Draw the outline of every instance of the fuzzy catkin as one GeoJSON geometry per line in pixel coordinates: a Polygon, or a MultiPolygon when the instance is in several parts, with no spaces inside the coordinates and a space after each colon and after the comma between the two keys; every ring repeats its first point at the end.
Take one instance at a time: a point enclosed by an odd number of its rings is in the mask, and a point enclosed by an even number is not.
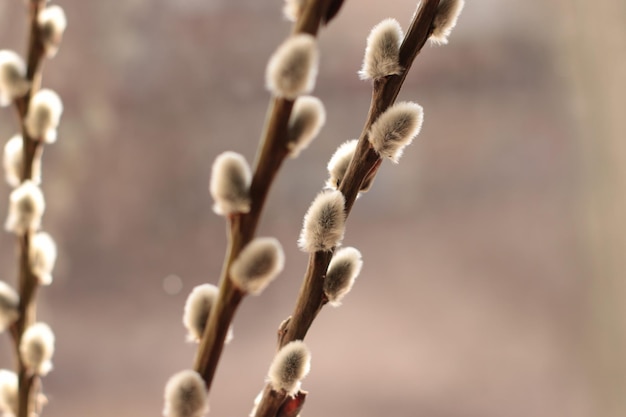
{"type": "Polygon", "coordinates": [[[38,232],[31,239],[29,251],[29,261],[32,272],[38,278],[40,285],[50,285],[53,279],[52,274],[57,256],[57,250],[55,242],[49,234],[45,232],[38,232]]]}
{"type": "Polygon", "coordinates": [[[304,342],[297,340],[289,343],[281,348],[274,358],[268,373],[268,381],[274,391],[283,391],[290,396],[294,396],[299,390],[301,386],[301,381],[308,373],[310,369],[310,352],[304,342]]]}
{"type": "Polygon", "coordinates": [[[353,139],[345,142],[340,145],[332,156],[327,165],[327,169],[329,173],[329,177],[326,183],[327,187],[333,189],[337,189],[341,182],[354,155],[358,143],[358,139],[353,139]]]}
{"type": "MultiPolygon", "coordinates": [[[[23,168],[23,139],[21,134],[16,134],[8,140],[4,147],[3,160],[3,166],[5,173],[5,178],[8,184],[14,188],[20,186],[23,168]]],[[[39,185],[41,181],[41,153],[36,153],[33,159],[31,169],[31,179],[35,184],[39,185]]]]}
{"type": "Polygon", "coordinates": [[[390,18],[382,21],[372,29],[367,39],[367,44],[362,68],[359,72],[360,79],[377,79],[387,76],[401,74],[402,68],[399,63],[399,50],[404,36],[400,24],[394,19],[390,18]]]}
{"type": "Polygon", "coordinates": [[[5,369],[0,369],[0,413],[8,417],[12,417],[18,414],[18,378],[16,373],[5,369]]]}
{"type": "Polygon", "coordinates": [[[0,50],[0,106],[7,106],[15,99],[24,96],[30,88],[30,84],[26,78],[26,66],[22,58],[16,52],[9,50],[0,50]]]}
{"type": "Polygon", "coordinates": [[[196,372],[192,370],[184,370],[173,375],[168,381],[165,388],[164,397],[165,403],[163,413],[164,417],[200,417],[207,413],[209,408],[207,394],[205,384],[201,376],[196,372]]]}
{"type": "Polygon", "coordinates": [[[423,108],[414,102],[400,102],[391,106],[382,114],[378,118],[372,125],[369,132],[368,138],[373,148],[383,157],[389,158],[392,162],[397,163],[403,152],[404,148],[410,144],[415,136],[420,132],[423,121],[423,108]]]}
{"type": "Polygon", "coordinates": [[[290,21],[294,22],[301,16],[302,10],[304,6],[305,0],[285,0],[285,3],[283,7],[283,14],[286,19],[290,21]]]}
{"type": "Polygon", "coordinates": [[[41,10],[38,16],[38,25],[40,30],[40,34],[45,53],[48,58],[51,58],[55,56],[61,43],[63,34],[67,26],[67,22],[65,14],[62,8],[57,5],[51,5],[41,10]]]}
{"type": "Polygon", "coordinates": [[[277,239],[268,237],[261,237],[253,240],[244,247],[230,267],[229,274],[232,280],[236,286],[247,293],[254,295],[260,294],[275,277],[283,270],[285,261],[282,247],[277,239]]]}
{"type": "Polygon", "coordinates": [[[326,121],[326,113],[322,102],[318,98],[310,96],[303,96],[296,99],[288,124],[288,138],[287,147],[291,158],[297,157],[301,151],[308,147],[312,140],[316,137],[326,121]]]}
{"type": "MultiPolygon", "coordinates": [[[[215,304],[219,293],[218,287],[212,284],[207,283],[194,287],[187,299],[185,304],[183,316],[183,323],[188,332],[187,336],[187,340],[191,342],[200,342],[210,315],[211,310],[215,304]]],[[[229,343],[233,337],[232,324],[228,331],[225,343],[229,343]]]]}
{"type": "Polygon", "coordinates": [[[57,136],[57,130],[63,110],[63,105],[61,100],[57,93],[49,89],[41,89],[31,99],[25,121],[25,126],[28,133],[32,139],[52,143],[56,142],[57,136]]]}
{"type": "Polygon", "coordinates": [[[40,226],[42,216],[45,210],[45,202],[43,194],[38,186],[32,180],[26,180],[18,187],[11,192],[9,199],[9,213],[5,225],[5,229],[16,234],[20,235],[30,231],[36,231],[40,226]]]}
{"type": "Polygon", "coordinates": [[[228,151],[219,155],[215,160],[212,167],[212,172],[210,182],[210,192],[214,200],[214,204],[213,209],[215,213],[226,216],[236,213],[248,213],[250,209],[250,186],[252,178],[252,174],[249,165],[243,156],[235,152],[228,151]]]}
{"type": "Polygon", "coordinates": [[[432,42],[436,44],[447,44],[449,36],[456,25],[459,16],[465,4],[464,0],[440,0],[438,7],[437,12],[433,21],[432,29],[432,33],[429,39],[432,42]]]}
{"type": "Polygon", "coordinates": [[[311,253],[321,251],[329,251],[340,243],[343,238],[345,227],[345,199],[342,193],[336,190],[327,190],[318,194],[312,203],[305,215],[302,229],[298,243],[301,250],[311,253]]]}
{"type": "Polygon", "coordinates": [[[0,333],[19,318],[19,297],[15,290],[3,281],[0,281],[0,333]]]}
{"type": "Polygon", "coordinates": [[[319,63],[319,54],[317,44],[315,39],[312,35],[306,34],[298,34],[290,37],[281,44],[271,57],[268,63],[266,71],[266,85],[269,91],[275,96],[293,100],[299,96],[304,94],[308,94],[314,89],[319,63]]]}
{"type": "Polygon", "coordinates": [[[358,250],[352,247],[345,247],[336,251],[329,265],[326,276],[324,280],[324,292],[331,305],[336,307],[340,305],[343,298],[351,289],[362,268],[363,264],[361,254],[358,250]]]}
{"type": "Polygon", "coordinates": [[[51,360],[54,353],[54,334],[48,325],[42,322],[38,322],[28,327],[24,333],[21,340],[19,349],[21,359],[30,371],[41,376],[45,376],[52,368],[51,360]]]}

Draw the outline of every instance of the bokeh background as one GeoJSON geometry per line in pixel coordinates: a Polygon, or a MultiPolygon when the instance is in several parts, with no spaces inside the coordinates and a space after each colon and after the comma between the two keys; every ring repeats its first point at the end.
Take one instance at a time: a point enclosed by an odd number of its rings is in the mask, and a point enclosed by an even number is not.
{"type": "MultiPolygon", "coordinates": [[[[626,3],[620,0],[596,2],[568,1],[469,0],[448,46],[424,48],[409,75],[400,98],[419,102],[425,109],[425,128],[397,166],[385,162],[372,190],[358,201],[349,221],[345,243],[360,248],[366,264],[356,286],[339,309],[325,308],[306,339],[313,353],[312,371],[303,385],[310,393],[303,416],[555,417],[626,416],[625,267],[626,229],[625,177],[626,3]]],[[[153,0],[101,1],[61,0],[70,24],[58,57],[44,64],[44,86],[58,90],[66,106],[57,144],[45,148],[43,185],[48,204],[43,226],[57,239],[60,252],[53,285],[40,291],[39,318],[51,324],[57,336],[55,369],[43,382],[50,400],[45,416],[160,416],[163,386],[170,374],[191,366],[196,347],[186,342],[181,317],[186,296],[196,284],[217,281],[224,252],[224,219],[213,214],[207,188],[212,161],[221,151],[234,150],[253,160],[268,101],[263,74],[268,57],[291,28],[280,15],[280,0],[153,0]]],[[[287,162],[272,189],[259,234],[278,236],[288,253],[286,271],[259,297],[247,298],[235,318],[235,340],[226,348],[211,395],[212,416],[246,416],[261,386],[274,351],[276,326],[291,312],[307,259],[295,246],[304,212],[326,179],[325,164],[338,144],[359,135],[369,105],[370,85],[357,79],[368,29],[384,18],[395,17],[406,27],[417,2],[396,0],[385,2],[347,1],[336,21],[321,32],[322,61],[316,91],[327,107],[328,121],[323,133],[299,159],[287,162]]],[[[0,0],[0,48],[25,49],[25,13],[22,1],[0,0]]],[[[12,284],[16,275],[14,238],[5,233],[0,236],[0,275],[12,284]]],[[[8,139],[18,128],[11,108],[0,111],[0,136],[8,139]]],[[[0,367],[12,366],[9,338],[0,334],[0,367]]],[[[0,185],[0,201],[7,201],[10,188],[0,185]]],[[[0,217],[6,216],[6,205],[0,204],[0,217]]]]}

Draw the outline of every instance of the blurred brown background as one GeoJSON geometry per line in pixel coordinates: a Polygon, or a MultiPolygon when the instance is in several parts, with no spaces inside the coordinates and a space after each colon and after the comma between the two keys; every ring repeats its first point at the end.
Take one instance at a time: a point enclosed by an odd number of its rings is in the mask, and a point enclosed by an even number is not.
{"type": "MultiPolygon", "coordinates": [[[[621,0],[599,2],[559,1],[469,0],[447,47],[426,47],[416,61],[401,96],[425,106],[425,123],[421,134],[396,167],[386,161],[371,191],[359,200],[349,221],[345,243],[361,249],[366,267],[341,309],[325,308],[306,339],[313,352],[312,370],[303,387],[311,392],[303,416],[555,417],[626,416],[625,275],[626,238],[624,93],[626,89],[626,4],[621,0]]],[[[44,416],[160,416],[163,386],[170,374],[190,366],[196,348],[186,342],[181,317],[186,294],[197,284],[216,281],[224,252],[224,221],[212,213],[207,187],[212,160],[223,150],[238,150],[252,162],[268,99],[263,77],[268,56],[291,28],[280,16],[280,0],[158,0],[98,1],[62,0],[70,24],[58,57],[44,65],[44,85],[58,91],[66,104],[57,144],[45,148],[43,187],[48,203],[43,225],[58,241],[60,253],[53,285],[40,291],[40,319],[50,323],[58,336],[54,370],[43,382],[50,401],[44,416]],[[182,280],[180,292],[167,285],[182,280]]],[[[325,164],[338,144],[359,134],[369,103],[370,86],[356,79],[369,29],[385,17],[395,17],[406,27],[417,2],[398,0],[387,2],[347,1],[338,18],[321,35],[322,60],[316,93],[327,106],[328,122],[320,137],[296,161],[288,161],[272,190],[259,234],[279,236],[287,252],[287,271],[260,297],[247,299],[235,318],[235,340],[226,348],[211,396],[212,416],[246,416],[272,359],[277,325],[290,313],[307,258],[295,247],[304,211],[325,180],[325,164]]],[[[26,28],[22,1],[0,0],[0,47],[24,51],[26,28]]],[[[0,236],[0,278],[12,283],[16,274],[14,239],[5,233],[0,236]]],[[[0,136],[7,139],[17,130],[12,109],[0,111],[0,136]]],[[[0,334],[0,368],[12,365],[8,337],[0,334]]],[[[7,201],[9,186],[0,186],[0,201],[7,201]]]]}

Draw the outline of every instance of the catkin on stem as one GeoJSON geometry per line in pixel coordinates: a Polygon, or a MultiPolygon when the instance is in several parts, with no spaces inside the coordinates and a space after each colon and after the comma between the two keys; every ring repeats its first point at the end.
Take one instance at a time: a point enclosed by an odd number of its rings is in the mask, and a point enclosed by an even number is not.
{"type": "Polygon", "coordinates": [[[335,307],[340,305],[343,298],[351,289],[362,268],[363,264],[361,254],[358,250],[352,247],[345,247],[338,250],[333,256],[328,268],[326,276],[324,280],[324,292],[330,304],[335,307]]]}
{"type": "Polygon", "coordinates": [[[432,25],[432,33],[429,40],[435,44],[447,44],[449,36],[456,25],[459,16],[465,4],[464,0],[440,0],[437,12],[432,25]]]}
{"type": "Polygon", "coordinates": [[[173,375],[168,381],[165,388],[164,397],[165,403],[163,413],[164,417],[200,417],[206,414],[209,408],[207,394],[205,384],[201,376],[196,372],[192,370],[184,370],[173,375]]]}
{"type": "Polygon", "coordinates": [[[236,213],[247,213],[250,209],[250,186],[252,178],[252,174],[249,165],[243,156],[234,152],[228,151],[219,155],[216,159],[212,167],[212,172],[210,182],[210,192],[214,200],[213,210],[218,214],[227,216],[236,213]]]}
{"type": "Polygon", "coordinates": [[[6,415],[8,417],[16,416],[18,413],[18,377],[16,373],[5,369],[0,369],[0,414],[6,415]]]}
{"type": "Polygon", "coordinates": [[[256,238],[246,245],[230,267],[230,276],[233,282],[238,288],[247,293],[254,295],[260,294],[267,286],[284,268],[284,253],[279,241],[274,238],[266,237],[264,238],[256,238]]]}
{"type": "Polygon", "coordinates": [[[303,94],[308,94],[314,89],[319,63],[319,54],[317,44],[315,38],[308,34],[298,34],[290,37],[282,44],[278,48],[270,58],[266,71],[266,85],[269,91],[276,96],[292,100],[303,94]]]}
{"type": "Polygon", "coordinates": [[[38,232],[31,239],[29,251],[29,261],[32,273],[38,278],[40,285],[50,285],[53,279],[52,274],[56,260],[57,254],[57,250],[55,242],[49,234],[45,232],[38,232]]]}
{"type": "Polygon", "coordinates": [[[340,243],[343,238],[345,227],[345,199],[342,193],[336,190],[326,190],[317,195],[304,217],[303,226],[298,243],[301,250],[311,253],[321,251],[329,251],[340,243]]]}
{"type": "Polygon", "coordinates": [[[7,106],[15,99],[24,96],[30,88],[30,84],[26,78],[26,66],[22,58],[16,52],[9,50],[0,50],[0,106],[7,106]]]}
{"type": "Polygon", "coordinates": [[[359,72],[360,79],[369,79],[373,80],[392,75],[396,75],[401,73],[403,69],[399,63],[399,50],[404,36],[400,24],[394,19],[390,18],[382,21],[372,29],[367,39],[367,44],[362,68],[359,72]]]}
{"type": "Polygon", "coordinates": [[[41,219],[45,209],[45,201],[40,188],[32,180],[26,180],[17,188],[12,191],[9,198],[9,213],[5,225],[5,229],[16,234],[21,235],[30,231],[35,231],[40,227],[41,219]]]}
{"type": "Polygon", "coordinates": [[[62,102],[58,94],[49,89],[41,89],[31,99],[25,121],[25,126],[28,133],[33,139],[43,141],[47,143],[54,143],[57,138],[57,130],[63,110],[62,102]]]}
{"type": "Polygon", "coordinates": [[[392,162],[397,163],[403,152],[404,148],[410,144],[415,136],[420,132],[423,121],[423,108],[414,102],[399,102],[390,107],[382,114],[378,118],[372,125],[369,132],[368,138],[373,148],[383,157],[389,158],[392,162]]]}
{"type": "Polygon", "coordinates": [[[294,396],[300,389],[301,385],[301,381],[308,373],[310,369],[310,352],[304,342],[297,340],[289,343],[281,348],[274,358],[268,373],[268,381],[274,391],[283,391],[290,396],[294,396]]]}
{"type": "MultiPolygon", "coordinates": [[[[183,323],[188,332],[187,336],[187,340],[191,342],[200,342],[210,315],[211,310],[216,302],[218,296],[219,290],[215,285],[207,283],[197,286],[192,290],[187,299],[185,304],[183,316],[183,323]]],[[[232,324],[226,338],[225,343],[229,343],[233,337],[232,324]]]]}
{"type": "Polygon", "coordinates": [[[0,281],[0,333],[4,331],[5,329],[19,318],[19,297],[13,288],[3,281],[0,281]]]}
{"type": "Polygon", "coordinates": [[[288,138],[287,147],[291,158],[297,157],[301,151],[308,147],[312,140],[316,137],[326,121],[326,113],[322,102],[318,98],[310,96],[303,96],[296,99],[288,124],[288,138]]]}
{"type": "Polygon", "coordinates": [[[54,334],[48,325],[42,322],[38,322],[28,327],[22,336],[19,349],[21,359],[29,370],[33,373],[45,377],[52,368],[52,364],[51,360],[54,352],[54,334]]]}
{"type": "Polygon", "coordinates": [[[57,5],[52,5],[47,7],[46,7],[40,11],[37,19],[42,43],[43,44],[45,53],[48,58],[51,58],[55,56],[61,43],[63,35],[67,25],[67,22],[65,14],[62,8],[57,5]]]}

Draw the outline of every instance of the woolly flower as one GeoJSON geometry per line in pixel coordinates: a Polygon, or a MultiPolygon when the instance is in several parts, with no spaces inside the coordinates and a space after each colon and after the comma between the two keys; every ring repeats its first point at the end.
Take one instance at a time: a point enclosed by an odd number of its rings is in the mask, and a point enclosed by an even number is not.
{"type": "Polygon", "coordinates": [[[52,368],[51,358],[54,352],[54,334],[48,325],[42,322],[38,322],[28,327],[24,333],[21,340],[19,349],[21,358],[24,363],[33,373],[44,377],[52,368]]]}
{"type": "Polygon", "coordinates": [[[62,40],[63,34],[67,26],[67,22],[65,14],[62,8],[57,5],[52,5],[41,10],[38,16],[38,24],[46,56],[50,58],[55,56],[62,40]]]}
{"type": "Polygon", "coordinates": [[[213,208],[215,213],[226,216],[235,213],[247,213],[250,209],[250,187],[252,176],[250,168],[244,157],[237,153],[228,151],[219,155],[213,164],[210,185],[210,192],[215,202],[213,208]]]}
{"type": "Polygon", "coordinates": [[[246,292],[255,295],[260,294],[264,289],[284,268],[284,253],[282,247],[277,239],[266,237],[264,238],[256,238],[246,245],[230,267],[230,276],[237,287],[246,292]]]}
{"type": "Polygon", "coordinates": [[[382,156],[389,158],[392,162],[397,163],[405,147],[411,143],[413,139],[419,132],[421,128],[423,120],[423,108],[414,102],[400,102],[390,107],[382,114],[378,118],[373,124],[370,129],[369,136],[369,140],[374,149],[382,156]]]}
{"type": "Polygon", "coordinates": [[[308,373],[310,369],[310,352],[303,341],[297,340],[289,343],[280,349],[274,358],[268,373],[268,381],[274,391],[285,391],[287,395],[294,396],[299,390],[301,385],[301,381],[308,373]]]}
{"type": "Polygon", "coordinates": [[[18,415],[18,379],[17,374],[11,371],[3,369],[0,369],[0,413],[8,417],[18,415]]]}
{"type": "Polygon", "coordinates": [[[303,149],[305,149],[318,134],[326,120],[326,113],[322,102],[318,98],[310,96],[304,96],[298,98],[295,103],[288,124],[288,138],[287,147],[289,150],[289,156],[293,158],[297,157],[303,149]]]}
{"type": "Polygon", "coordinates": [[[205,383],[200,375],[196,372],[192,370],[184,370],[173,375],[167,382],[164,395],[165,403],[163,414],[166,417],[200,417],[206,414],[209,408],[205,383]]]}
{"type": "Polygon", "coordinates": [[[351,289],[361,270],[363,264],[361,254],[358,250],[352,247],[346,247],[338,250],[334,255],[329,265],[324,282],[324,291],[331,305],[336,307],[340,305],[343,298],[351,289]]]}
{"type": "Polygon", "coordinates": [[[401,43],[404,37],[400,24],[394,19],[390,18],[382,21],[373,28],[368,37],[362,69],[358,72],[361,79],[377,79],[387,76],[399,74],[403,71],[399,63],[399,52],[401,43]]]}
{"type": "Polygon", "coordinates": [[[57,255],[57,250],[55,242],[49,234],[44,232],[38,232],[31,239],[29,251],[29,261],[32,272],[38,278],[40,285],[50,285],[53,279],[51,274],[54,267],[57,255]]]}
{"type": "MultiPolygon", "coordinates": [[[[206,283],[195,287],[189,295],[184,308],[183,321],[184,326],[188,331],[187,340],[191,342],[200,342],[210,315],[211,310],[215,304],[220,290],[214,285],[206,283]]],[[[232,325],[228,331],[225,343],[228,343],[233,337],[232,325]]]]}
{"type": "Polygon", "coordinates": [[[303,226],[298,243],[301,250],[311,253],[321,251],[328,251],[340,243],[343,238],[345,226],[345,199],[342,193],[336,190],[324,191],[318,194],[305,215],[303,226]]]}
{"type": "Polygon", "coordinates": [[[41,223],[41,218],[45,209],[45,203],[43,194],[38,186],[32,180],[25,180],[18,188],[14,189],[10,195],[9,202],[9,213],[5,225],[6,230],[18,234],[23,234],[29,231],[34,231],[38,229],[41,223]]]}
{"type": "Polygon", "coordinates": [[[16,98],[24,96],[30,88],[30,84],[26,78],[26,65],[20,56],[14,52],[9,50],[0,50],[0,106],[7,106],[16,98]]]}
{"type": "Polygon", "coordinates": [[[19,318],[19,313],[18,309],[19,303],[19,297],[15,290],[3,281],[0,281],[0,332],[3,332],[5,329],[19,318]]]}
{"type": "Polygon", "coordinates": [[[283,9],[283,14],[286,19],[290,21],[295,22],[301,15],[305,0],[286,0],[283,9]]]}
{"type": "MultiPolygon", "coordinates": [[[[3,158],[3,165],[5,173],[5,178],[8,184],[13,187],[20,186],[23,167],[23,140],[21,134],[16,134],[5,144],[3,158]]],[[[32,181],[37,184],[40,184],[41,180],[41,156],[36,154],[32,164],[32,181]]]]}
{"type": "Polygon", "coordinates": [[[313,90],[318,69],[319,61],[319,54],[315,38],[308,34],[298,34],[290,37],[281,45],[278,48],[270,58],[266,71],[266,83],[268,90],[276,96],[293,100],[300,95],[309,93],[313,90]]]}
{"type": "Polygon", "coordinates": [[[456,24],[459,16],[465,4],[464,0],[440,0],[436,15],[433,21],[432,29],[432,33],[429,39],[436,44],[448,44],[448,38],[456,24]]]}
{"type": "Polygon", "coordinates": [[[31,99],[25,121],[26,130],[31,137],[36,140],[42,140],[47,143],[54,143],[57,138],[57,129],[63,109],[63,105],[59,96],[53,91],[49,89],[42,89],[35,94],[31,99]]]}

